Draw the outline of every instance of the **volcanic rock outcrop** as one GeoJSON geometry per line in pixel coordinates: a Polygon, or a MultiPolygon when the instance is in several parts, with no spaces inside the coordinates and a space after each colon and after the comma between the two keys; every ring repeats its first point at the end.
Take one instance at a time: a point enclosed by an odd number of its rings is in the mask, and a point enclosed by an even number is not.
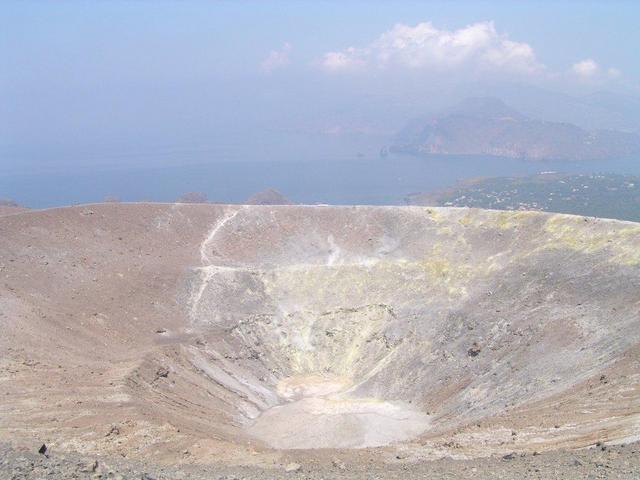
{"type": "Polygon", "coordinates": [[[637,440],[640,429],[640,224],[544,213],[410,207],[346,207],[102,204],[22,213],[0,218],[0,318],[3,334],[0,340],[0,438],[16,442],[38,442],[64,449],[175,459],[188,455],[198,461],[267,462],[281,451],[324,448],[339,449],[371,447],[378,454],[433,458],[444,455],[473,456],[637,440]]]}

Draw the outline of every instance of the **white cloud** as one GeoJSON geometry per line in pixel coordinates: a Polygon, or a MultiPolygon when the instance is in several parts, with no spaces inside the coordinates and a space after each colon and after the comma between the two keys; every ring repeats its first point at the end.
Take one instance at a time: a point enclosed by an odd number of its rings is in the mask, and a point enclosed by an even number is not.
{"type": "Polygon", "coordinates": [[[349,48],[341,52],[328,52],[324,54],[321,64],[327,71],[337,71],[351,69],[364,66],[366,61],[360,57],[362,56],[360,52],[353,48],[349,48]]]}
{"type": "Polygon", "coordinates": [[[289,55],[292,49],[291,45],[286,42],[280,50],[272,50],[265,59],[261,62],[260,67],[262,71],[266,73],[270,73],[277,69],[287,66],[290,62],[289,55]]]}
{"type": "Polygon", "coordinates": [[[506,35],[497,33],[493,22],[479,22],[454,31],[436,29],[429,21],[412,26],[403,24],[397,24],[369,45],[364,47],[350,47],[342,50],[325,53],[319,64],[327,71],[334,72],[363,67],[421,69],[436,71],[447,71],[464,68],[473,68],[481,70],[529,74],[544,70],[544,66],[537,61],[533,49],[528,44],[511,40],[506,35]]]}
{"type": "Polygon", "coordinates": [[[600,70],[599,66],[594,60],[589,58],[576,63],[572,65],[572,71],[577,75],[583,78],[591,78],[598,74],[600,70]]]}
{"type": "Polygon", "coordinates": [[[572,65],[571,72],[581,80],[590,83],[602,83],[608,80],[610,81],[617,79],[621,76],[621,72],[617,68],[611,67],[607,68],[606,70],[602,67],[594,60],[590,58],[588,58],[572,65]]]}
{"type": "Polygon", "coordinates": [[[607,71],[607,76],[612,79],[613,79],[617,78],[621,76],[621,72],[619,69],[611,67],[607,71]]]}

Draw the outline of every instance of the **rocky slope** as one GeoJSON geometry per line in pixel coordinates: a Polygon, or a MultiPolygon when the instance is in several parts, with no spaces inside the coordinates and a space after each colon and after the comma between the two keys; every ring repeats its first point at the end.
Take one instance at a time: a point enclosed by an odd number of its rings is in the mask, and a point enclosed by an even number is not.
{"type": "Polygon", "coordinates": [[[385,463],[380,463],[362,455],[362,451],[350,451],[348,455],[325,452],[312,459],[298,460],[302,463],[287,459],[266,466],[241,466],[192,464],[187,461],[169,465],[130,460],[122,457],[81,455],[53,450],[44,455],[23,449],[19,450],[0,444],[0,478],[10,478],[14,480],[36,480],[44,478],[64,479],[71,478],[85,479],[144,480],[222,480],[304,479],[317,480],[332,478],[380,480],[395,479],[422,479],[427,478],[435,480],[470,479],[586,479],[635,480],[640,469],[640,446],[636,444],[616,446],[598,446],[578,451],[556,451],[537,454],[508,454],[504,456],[466,460],[440,459],[429,462],[415,462],[399,457],[385,463]]]}
{"type": "Polygon", "coordinates": [[[466,459],[525,454],[634,442],[640,433],[640,302],[640,224],[529,212],[501,212],[452,208],[102,204],[30,212],[0,218],[0,324],[0,438],[15,447],[33,449],[45,442],[53,451],[126,458],[160,464],[215,464],[217,469],[323,464],[330,459],[384,471],[402,461],[428,470],[428,461],[446,457],[466,459]]]}

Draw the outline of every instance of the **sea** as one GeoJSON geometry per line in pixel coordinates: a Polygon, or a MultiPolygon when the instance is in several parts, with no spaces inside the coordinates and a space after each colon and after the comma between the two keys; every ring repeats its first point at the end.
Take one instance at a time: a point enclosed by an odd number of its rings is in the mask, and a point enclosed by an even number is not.
{"type": "Polygon", "coordinates": [[[612,173],[640,175],[640,159],[614,159],[596,162],[534,161],[476,156],[415,156],[385,152],[384,138],[331,136],[290,133],[267,145],[235,139],[226,143],[218,138],[214,147],[141,149],[125,155],[99,151],[87,153],[85,159],[51,159],[47,162],[37,163],[6,158],[0,162],[0,198],[11,199],[26,207],[41,208],[99,202],[109,196],[124,201],[170,202],[186,192],[204,192],[210,201],[218,203],[242,203],[253,193],[269,188],[278,190],[292,201],[300,204],[381,205],[403,205],[408,194],[444,189],[468,178],[500,176],[518,176],[550,171],[564,173],[612,173]]]}

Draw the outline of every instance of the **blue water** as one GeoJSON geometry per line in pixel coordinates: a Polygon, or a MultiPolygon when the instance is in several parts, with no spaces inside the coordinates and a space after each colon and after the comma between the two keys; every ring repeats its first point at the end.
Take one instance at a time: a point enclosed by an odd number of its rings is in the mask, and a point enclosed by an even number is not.
{"type": "Polygon", "coordinates": [[[241,202],[253,193],[269,187],[277,189],[297,203],[361,204],[403,204],[405,196],[410,193],[429,191],[449,186],[462,179],[481,176],[522,175],[548,171],[575,173],[610,172],[615,173],[640,174],[640,161],[634,160],[577,163],[557,162],[535,162],[486,157],[442,157],[420,158],[409,156],[391,155],[385,158],[373,157],[330,161],[244,161],[222,162],[184,166],[106,169],[87,171],[72,170],[53,173],[23,173],[0,176],[0,198],[11,198],[26,206],[37,208],[101,201],[106,196],[115,196],[124,201],[172,201],[185,192],[197,191],[206,193],[212,202],[241,202]]]}

